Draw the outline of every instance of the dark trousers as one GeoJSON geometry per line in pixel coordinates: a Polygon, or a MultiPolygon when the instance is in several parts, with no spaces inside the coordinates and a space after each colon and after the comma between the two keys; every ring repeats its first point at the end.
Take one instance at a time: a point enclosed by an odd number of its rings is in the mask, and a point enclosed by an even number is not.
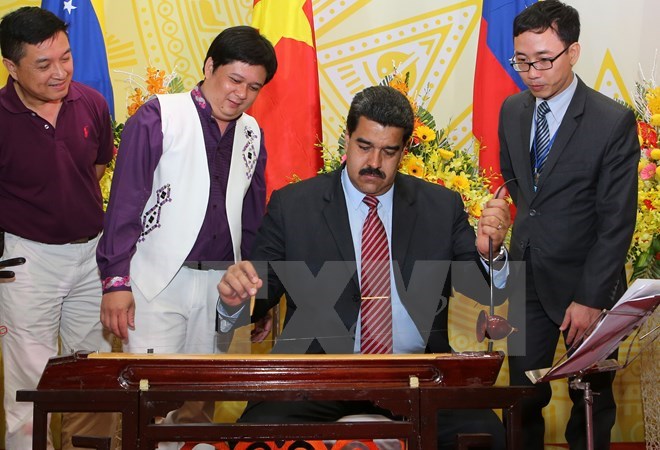
{"type": "MultiPolygon", "coordinates": [[[[356,414],[379,414],[395,419],[389,411],[378,407],[369,402],[363,401],[330,401],[316,402],[302,401],[300,402],[250,402],[238,422],[245,423],[296,423],[319,422],[334,422],[344,416],[356,414]]],[[[439,410],[438,415],[438,450],[450,450],[455,448],[456,437],[457,433],[488,433],[492,435],[492,450],[506,449],[503,424],[492,410],[455,410],[439,410]]]]}
{"type": "MultiPolygon", "coordinates": [[[[520,317],[522,309],[510,304],[509,319],[513,326],[523,331],[511,335],[509,341],[509,349],[524,350],[523,356],[509,356],[510,384],[526,386],[533,385],[524,372],[531,370],[551,367],[559,338],[559,326],[550,319],[538,298],[531,269],[531,264],[527,259],[526,272],[526,292],[525,317],[520,317]]],[[[593,410],[594,446],[595,450],[607,450],[610,446],[610,433],[616,419],[616,406],[613,395],[612,388],[615,372],[606,372],[588,376],[583,379],[589,382],[594,393],[593,410]]],[[[528,450],[543,450],[544,446],[545,423],[542,414],[542,409],[550,402],[552,393],[549,383],[536,384],[534,395],[523,399],[522,423],[524,448],[528,450]]],[[[586,449],[586,421],[584,413],[583,390],[569,389],[569,395],[573,403],[565,434],[566,439],[571,450],[586,449]]]]}

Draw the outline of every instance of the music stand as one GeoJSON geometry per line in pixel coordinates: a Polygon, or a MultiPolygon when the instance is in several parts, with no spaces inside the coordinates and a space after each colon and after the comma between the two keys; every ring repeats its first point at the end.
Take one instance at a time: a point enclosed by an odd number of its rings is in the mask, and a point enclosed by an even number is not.
{"type": "Polygon", "coordinates": [[[639,355],[641,351],[631,359],[630,355],[634,341],[650,338],[641,349],[653,343],[660,333],[659,326],[639,338],[641,326],[655,310],[660,303],[660,280],[636,280],[611,310],[604,310],[590,326],[584,335],[588,336],[578,345],[574,343],[552,368],[532,370],[525,372],[534,384],[562,378],[572,378],[570,388],[584,390],[585,413],[588,450],[594,450],[592,415],[593,395],[589,382],[582,381],[584,376],[593,373],[619,370],[629,366],[639,355]],[[628,347],[625,363],[621,364],[616,359],[607,359],[634,330],[636,332],[628,347]]]}

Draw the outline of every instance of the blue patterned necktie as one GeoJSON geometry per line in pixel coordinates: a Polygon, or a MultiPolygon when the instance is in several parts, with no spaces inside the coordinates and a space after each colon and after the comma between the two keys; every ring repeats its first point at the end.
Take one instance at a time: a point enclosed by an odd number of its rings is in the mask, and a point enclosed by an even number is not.
{"type": "Polygon", "coordinates": [[[533,162],[534,184],[538,184],[538,178],[542,172],[544,166],[550,149],[550,134],[548,124],[545,116],[551,111],[547,101],[543,101],[537,106],[536,119],[536,130],[534,146],[533,162]]]}

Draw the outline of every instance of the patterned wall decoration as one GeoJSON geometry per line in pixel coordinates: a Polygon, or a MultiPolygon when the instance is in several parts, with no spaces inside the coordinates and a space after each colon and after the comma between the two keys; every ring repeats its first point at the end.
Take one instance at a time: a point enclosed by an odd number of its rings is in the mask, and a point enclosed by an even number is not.
{"type": "MultiPolygon", "coordinates": [[[[395,66],[402,72],[410,72],[412,87],[428,97],[424,105],[434,114],[437,124],[448,129],[451,141],[458,147],[471,147],[472,85],[482,0],[313,0],[319,64],[324,140],[331,145],[336,143],[352,96],[364,87],[375,84],[395,66]]],[[[106,41],[118,119],[125,119],[126,96],[131,87],[127,80],[132,76],[143,76],[148,65],[181,74],[186,88],[190,88],[201,79],[201,69],[206,50],[213,38],[225,27],[251,23],[252,0],[114,0],[105,2],[105,23],[106,41]]],[[[660,28],[655,24],[660,14],[660,3],[655,0],[637,0],[623,4],[618,0],[600,0],[596,11],[591,0],[565,0],[580,11],[582,22],[582,52],[576,71],[586,83],[612,97],[628,101],[640,65],[648,74],[652,68],[656,47],[660,41],[660,28]]],[[[638,360],[632,366],[618,374],[615,387],[619,409],[613,437],[615,441],[642,441],[644,436],[639,380],[641,366],[638,360]]],[[[470,300],[459,298],[452,305],[450,322],[452,343],[457,351],[485,349],[485,345],[476,343],[474,326],[480,307],[470,300]]],[[[547,425],[546,442],[564,442],[563,433],[570,406],[565,382],[553,382],[554,400],[546,411],[547,425]]],[[[20,6],[41,4],[39,0],[3,0],[0,4],[0,16],[20,6]]],[[[506,383],[508,372],[505,366],[497,383],[506,383]]],[[[0,67],[0,85],[5,85],[6,71],[0,67]]],[[[506,315],[506,306],[497,309],[497,314],[506,315]]],[[[497,343],[495,348],[505,350],[504,343],[497,343]]],[[[557,357],[564,353],[558,348],[557,357]]]]}
{"type": "Polygon", "coordinates": [[[322,90],[322,100],[325,107],[324,116],[328,118],[324,123],[327,139],[331,141],[337,137],[332,131],[338,127],[329,126],[329,118],[333,115],[345,116],[352,95],[368,86],[376,84],[396,66],[401,73],[409,72],[411,90],[421,93],[428,92],[427,106],[432,109],[445,85],[448,77],[465,48],[467,39],[473,31],[480,17],[479,1],[472,0],[404,19],[326,43],[319,42],[318,49],[320,72],[329,89],[322,90]],[[334,113],[327,117],[326,110],[334,113]]]}

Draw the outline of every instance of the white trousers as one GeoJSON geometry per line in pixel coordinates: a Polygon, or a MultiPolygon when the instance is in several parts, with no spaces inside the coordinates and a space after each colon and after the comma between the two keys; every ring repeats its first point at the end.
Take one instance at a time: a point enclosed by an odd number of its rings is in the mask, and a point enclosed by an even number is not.
{"type": "MultiPolygon", "coordinates": [[[[222,352],[215,329],[216,307],[218,296],[217,286],[224,271],[212,270],[198,270],[182,267],[167,287],[151,301],[147,301],[137,286],[132,287],[135,304],[135,330],[129,330],[128,342],[124,344],[124,351],[135,353],[146,353],[150,351],[154,353],[212,354],[222,352]]],[[[182,407],[169,413],[165,419],[165,423],[207,423],[212,421],[214,410],[214,402],[191,401],[185,402],[182,407]]],[[[179,449],[183,446],[182,442],[163,442],[158,445],[159,450],[179,449]]]]}
{"type": "Polygon", "coordinates": [[[167,287],[151,301],[147,301],[137,286],[132,287],[135,303],[135,330],[129,330],[128,341],[123,345],[124,352],[139,353],[160,353],[211,354],[220,352],[215,331],[216,305],[218,297],[217,285],[220,281],[223,271],[213,270],[198,270],[182,267],[167,287]]]}
{"type": "MultiPolygon", "coordinates": [[[[111,351],[110,333],[104,333],[100,320],[101,285],[96,264],[95,253],[98,238],[82,244],[50,245],[28,240],[5,233],[5,251],[1,258],[26,257],[26,264],[11,268],[17,274],[14,282],[0,284],[0,325],[7,326],[7,334],[1,338],[4,364],[4,407],[7,425],[5,443],[6,450],[22,450],[32,448],[32,403],[16,402],[16,391],[20,389],[35,389],[49,358],[60,354],[67,354],[80,350],[111,351]],[[61,340],[61,353],[58,347],[58,336],[61,340]]],[[[114,435],[113,423],[106,418],[103,427],[108,429],[104,435],[114,435]]],[[[98,431],[92,415],[85,424],[98,431]]],[[[88,434],[86,430],[77,430],[76,434],[88,434]]]]}

